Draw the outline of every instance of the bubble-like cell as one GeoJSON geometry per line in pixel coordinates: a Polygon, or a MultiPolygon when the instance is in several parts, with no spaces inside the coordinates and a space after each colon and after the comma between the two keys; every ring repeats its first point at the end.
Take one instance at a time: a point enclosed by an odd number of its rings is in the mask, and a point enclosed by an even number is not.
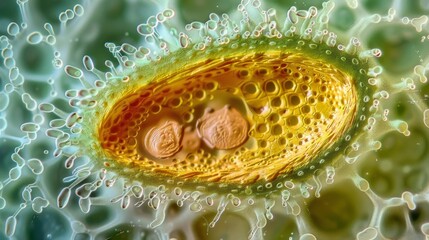
{"type": "Polygon", "coordinates": [[[48,239],[62,239],[66,238],[71,235],[71,229],[69,221],[60,213],[52,209],[48,209],[41,212],[43,213],[30,215],[26,220],[26,222],[20,222],[24,225],[18,225],[18,227],[22,226],[25,231],[25,237],[22,235],[23,239],[33,239],[37,240],[48,239]]]}
{"type": "MultiPolygon", "coordinates": [[[[63,178],[62,176],[67,173],[67,169],[64,168],[64,162],[55,162],[50,165],[48,170],[41,177],[41,182],[46,185],[48,189],[46,192],[53,195],[53,196],[58,195],[61,191],[64,186],[65,188],[65,183],[63,182],[63,178]]],[[[71,202],[75,201],[76,199],[75,197],[71,197],[71,202]]]]}
{"type": "Polygon", "coordinates": [[[287,2],[280,0],[268,0],[269,3],[276,5],[274,6],[282,7],[286,9],[290,8],[291,7],[295,7],[298,9],[307,9],[311,6],[315,6],[317,9],[321,9],[322,7],[323,1],[314,0],[304,1],[291,2],[287,2]]]}
{"type": "Polygon", "coordinates": [[[418,232],[423,224],[427,223],[427,219],[429,218],[429,203],[424,201],[416,204],[416,209],[412,210],[408,210],[408,216],[412,225],[413,228],[418,232]]]}
{"type": "Polygon", "coordinates": [[[416,112],[411,109],[412,108],[407,107],[407,103],[409,103],[409,101],[406,97],[402,96],[400,97],[399,97],[395,103],[394,107],[392,110],[392,115],[393,113],[395,117],[400,118],[406,120],[410,120],[414,118],[416,113],[416,112]]]}
{"type": "Polygon", "coordinates": [[[312,199],[308,204],[308,211],[309,219],[312,224],[312,226],[320,232],[321,236],[338,239],[354,237],[357,232],[353,233],[356,230],[363,226],[369,222],[373,210],[373,206],[370,199],[364,193],[359,191],[349,181],[339,184],[337,183],[329,189],[322,190],[321,197],[312,199]]]}
{"type": "Polygon", "coordinates": [[[398,239],[402,237],[403,237],[407,227],[406,224],[406,220],[404,214],[403,207],[390,207],[386,209],[385,209],[382,216],[381,225],[381,232],[383,236],[389,238],[394,239],[398,239]]]}
{"type": "Polygon", "coordinates": [[[403,191],[410,191],[416,193],[423,191],[429,180],[428,172],[424,166],[427,164],[427,133],[420,127],[411,129],[413,136],[411,139],[396,131],[387,133],[381,140],[382,146],[380,150],[374,154],[369,155],[363,162],[359,170],[360,175],[369,181],[372,190],[382,197],[387,197],[400,196],[403,191]],[[395,166],[401,166],[399,169],[395,166]]]}
{"type": "Polygon", "coordinates": [[[378,195],[380,196],[387,197],[397,195],[401,193],[400,189],[398,187],[399,183],[395,179],[394,177],[384,171],[380,171],[379,169],[373,169],[370,171],[366,171],[364,176],[368,181],[370,184],[371,189],[378,195]]]}
{"type": "Polygon", "coordinates": [[[90,240],[91,238],[89,234],[87,233],[77,233],[74,238],[73,240],[90,240]]]}
{"type": "Polygon", "coordinates": [[[206,219],[213,219],[216,214],[214,213],[207,213],[203,215],[199,218],[195,219],[193,223],[192,228],[195,234],[198,239],[202,239],[213,240],[222,238],[223,239],[236,239],[242,237],[242,232],[249,233],[250,231],[250,224],[246,219],[239,215],[229,212],[225,212],[220,220],[216,224],[214,227],[210,227],[209,224],[210,222],[206,219]],[[235,231],[223,231],[220,229],[230,228],[233,224],[235,231]]]}
{"type": "Polygon", "coordinates": [[[42,159],[46,159],[47,155],[46,151],[53,150],[53,148],[51,144],[47,142],[39,142],[39,143],[34,145],[32,148],[32,152],[34,153],[33,157],[36,158],[42,159]]]}
{"type": "Polygon", "coordinates": [[[17,52],[22,56],[18,58],[18,62],[22,73],[28,72],[33,73],[38,72],[39,74],[43,73],[47,73],[53,70],[52,60],[53,54],[53,49],[43,44],[37,45],[26,44],[17,52]]]}
{"type": "Polygon", "coordinates": [[[0,172],[2,176],[7,176],[9,173],[9,168],[10,170],[16,164],[14,162],[8,161],[7,160],[11,155],[16,147],[19,146],[19,143],[15,141],[5,138],[0,138],[0,143],[2,146],[0,149],[0,172]]]}
{"type": "Polygon", "coordinates": [[[94,206],[93,205],[92,210],[89,214],[85,216],[85,220],[84,222],[87,227],[92,228],[100,227],[105,225],[112,221],[114,213],[109,209],[104,206],[94,206]]]}
{"type": "Polygon", "coordinates": [[[232,10],[239,4],[239,0],[235,0],[226,2],[222,1],[218,2],[203,2],[196,0],[181,0],[177,2],[179,10],[184,22],[189,23],[195,21],[204,21],[208,20],[208,16],[212,13],[221,15],[222,13],[226,13],[232,10]]]}
{"type": "Polygon", "coordinates": [[[362,3],[366,10],[373,13],[386,14],[388,10],[392,5],[393,1],[391,0],[383,0],[379,1],[364,0],[362,3]]]}
{"type": "Polygon", "coordinates": [[[405,174],[404,179],[404,189],[405,189],[414,193],[418,193],[424,191],[426,188],[429,182],[429,173],[428,169],[424,168],[424,164],[423,164],[419,166],[421,167],[415,167],[410,171],[405,174]]]}
{"type": "Polygon", "coordinates": [[[39,99],[44,99],[49,97],[49,94],[51,90],[51,87],[45,82],[35,81],[31,81],[29,80],[24,82],[24,89],[34,97],[34,98],[39,99]]]}
{"type": "Polygon", "coordinates": [[[45,22],[55,23],[57,24],[59,23],[58,16],[61,11],[64,11],[71,8],[76,4],[74,3],[61,3],[57,1],[53,0],[44,1],[42,0],[38,0],[34,3],[35,8],[39,10],[40,11],[37,11],[41,13],[44,20],[42,21],[45,22]]]}

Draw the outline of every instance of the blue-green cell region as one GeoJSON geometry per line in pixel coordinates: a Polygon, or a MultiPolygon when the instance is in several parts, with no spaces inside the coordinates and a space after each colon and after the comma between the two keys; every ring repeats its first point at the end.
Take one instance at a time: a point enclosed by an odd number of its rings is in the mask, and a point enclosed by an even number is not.
{"type": "Polygon", "coordinates": [[[369,48],[378,48],[382,50],[383,54],[378,60],[381,65],[390,73],[402,75],[407,74],[414,69],[414,67],[426,59],[429,54],[429,44],[420,42],[423,36],[427,35],[427,33],[416,33],[414,26],[396,25],[391,25],[387,26],[384,26],[374,29],[369,38],[367,43],[369,48]]]}
{"type": "Polygon", "coordinates": [[[198,21],[203,22],[207,21],[210,13],[215,13],[219,15],[219,16],[224,13],[228,13],[233,11],[240,2],[239,0],[222,1],[222,0],[205,1],[197,0],[181,0],[177,2],[178,7],[178,11],[184,23],[189,23],[194,21],[198,21]]]}
{"type": "Polygon", "coordinates": [[[415,239],[422,239],[426,238],[421,233],[420,227],[426,222],[429,217],[429,203],[424,202],[417,203],[416,209],[411,210],[406,206],[389,207],[384,210],[382,214],[381,223],[380,229],[383,236],[390,239],[399,239],[404,237],[404,235],[406,239],[407,223],[408,218],[411,226],[418,235],[415,239]]]}
{"type": "Polygon", "coordinates": [[[352,27],[355,23],[356,19],[354,12],[349,8],[345,6],[343,6],[335,9],[333,15],[331,16],[331,20],[330,25],[342,31],[346,31],[352,27]]]}
{"type": "Polygon", "coordinates": [[[37,213],[29,214],[27,216],[26,222],[22,224],[20,229],[23,229],[25,234],[26,234],[26,238],[21,238],[24,239],[34,240],[57,239],[67,239],[72,235],[70,224],[67,218],[62,215],[51,208],[46,208],[42,213],[38,214],[37,213]]]}
{"type": "Polygon", "coordinates": [[[392,5],[393,0],[363,0],[362,3],[364,7],[368,12],[373,13],[383,14],[387,14],[388,10],[392,5]]]}
{"type": "Polygon", "coordinates": [[[49,84],[45,82],[37,81],[26,80],[24,83],[24,88],[25,92],[29,93],[34,99],[39,100],[47,100],[49,99],[49,95],[52,89],[50,85],[49,84]]]}
{"type": "Polygon", "coordinates": [[[428,154],[428,139],[427,130],[419,127],[411,128],[410,131],[413,134],[409,137],[405,136],[398,132],[391,132],[385,135],[382,139],[382,147],[378,153],[378,155],[385,159],[391,160],[396,166],[400,165],[404,166],[409,165],[414,165],[419,163],[425,161],[425,158],[428,154]]]}
{"type": "Polygon", "coordinates": [[[92,205],[91,210],[88,214],[85,215],[84,223],[87,227],[92,228],[102,227],[102,226],[106,225],[112,220],[113,216],[112,211],[106,206],[93,206],[92,205]]]}
{"type": "Polygon", "coordinates": [[[412,108],[409,105],[411,101],[409,97],[407,96],[399,96],[395,104],[393,104],[391,110],[390,108],[390,112],[391,116],[394,116],[394,119],[400,119],[404,121],[410,122],[419,117],[417,112],[412,108]]]}
{"type": "Polygon", "coordinates": [[[52,72],[54,68],[52,62],[54,58],[54,52],[50,46],[46,44],[42,43],[37,45],[25,44],[22,48],[18,48],[17,55],[18,53],[17,61],[17,65],[20,69],[20,72],[24,74],[24,77],[28,77],[25,75],[32,74],[40,75],[43,74],[48,74],[52,72]]]}
{"type": "Polygon", "coordinates": [[[197,239],[213,240],[224,239],[232,240],[239,239],[243,237],[242,233],[250,233],[251,230],[249,222],[241,216],[234,213],[228,212],[223,213],[221,217],[212,229],[208,225],[215,216],[217,214],[213,212],[212,213],[208,213],[195,220],[193,224],[193,228],[197,239]],[[234,226],[235,231],[225,231],[225,229],[229,229],[234,226]]]}
{"type": "Polygon", "coordinates": [[[0,176],[8,176],[9,172],[9,168],[10,169],[16,165],[11,159],[10,157],[12,153],[13,153],[15,148],[19,146],[19,143],[6,138],[0,138],[0,176]]]}
{"type": "Polygon", "coordinates": [[[0,35],[6,35],[7,33],[7,28],[10,22],[15,22],[19,23],[21,20],[20,12],[17,4],[15,4],[15,1],[2,0],[4,1],[0,1],[0,35]]]}

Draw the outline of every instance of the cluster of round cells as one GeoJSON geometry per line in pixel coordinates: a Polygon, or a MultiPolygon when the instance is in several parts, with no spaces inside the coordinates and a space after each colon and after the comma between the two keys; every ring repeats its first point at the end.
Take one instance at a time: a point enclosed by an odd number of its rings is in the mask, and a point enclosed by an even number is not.
{"type": "Polygon", "coordinates": [[[357,107],[357,94],[352,78],[332,66],[312,58],[307,58],[299,54],[288,54],[276,52],[267,52],[263,54],[256,53],[232,57],[227,59],[209,60],[181,69],[177,74],[160,79],[155,79],[135,92],[128,94],[118,101],[104,118],[99,130],[102,146],[116,161],[135,164],[148,172],[169,174],[185,178],[191,176],[200,180],[243,183],[251,183],[262,179],[271,181],[280,174],[292,172],[310,161],[310,156],[314,156],[328,148],[340,138],[353,122],[357,107]]]}

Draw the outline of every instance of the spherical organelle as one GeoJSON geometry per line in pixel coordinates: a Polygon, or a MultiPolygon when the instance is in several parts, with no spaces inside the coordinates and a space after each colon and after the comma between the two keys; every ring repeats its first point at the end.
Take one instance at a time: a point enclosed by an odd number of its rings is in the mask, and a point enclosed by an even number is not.
{"type": "Polygon", "coordinates": [[[181,146],[180,142],[182,138],[182,126],[178,123],[174,121],[170,120],[159,121],[156,126],[152,127],[146,134],[144,141],[145,149],[153,156],[160,158],[164,158],[172,156],[180,150],[181,146]]]}

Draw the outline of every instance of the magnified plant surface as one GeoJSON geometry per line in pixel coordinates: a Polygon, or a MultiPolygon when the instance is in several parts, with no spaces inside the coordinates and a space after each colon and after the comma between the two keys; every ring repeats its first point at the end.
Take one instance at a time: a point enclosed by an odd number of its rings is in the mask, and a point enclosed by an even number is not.
{"type": "Polygon", "coordinates": [[[266,0],[218,1],[200,0],[76,0],[2,0],[0,8],[0,239],[189,239],[302,239],[429,239],[429,67],[429,5],[427,0],[310,0],[295,1],[266,0]]]}

